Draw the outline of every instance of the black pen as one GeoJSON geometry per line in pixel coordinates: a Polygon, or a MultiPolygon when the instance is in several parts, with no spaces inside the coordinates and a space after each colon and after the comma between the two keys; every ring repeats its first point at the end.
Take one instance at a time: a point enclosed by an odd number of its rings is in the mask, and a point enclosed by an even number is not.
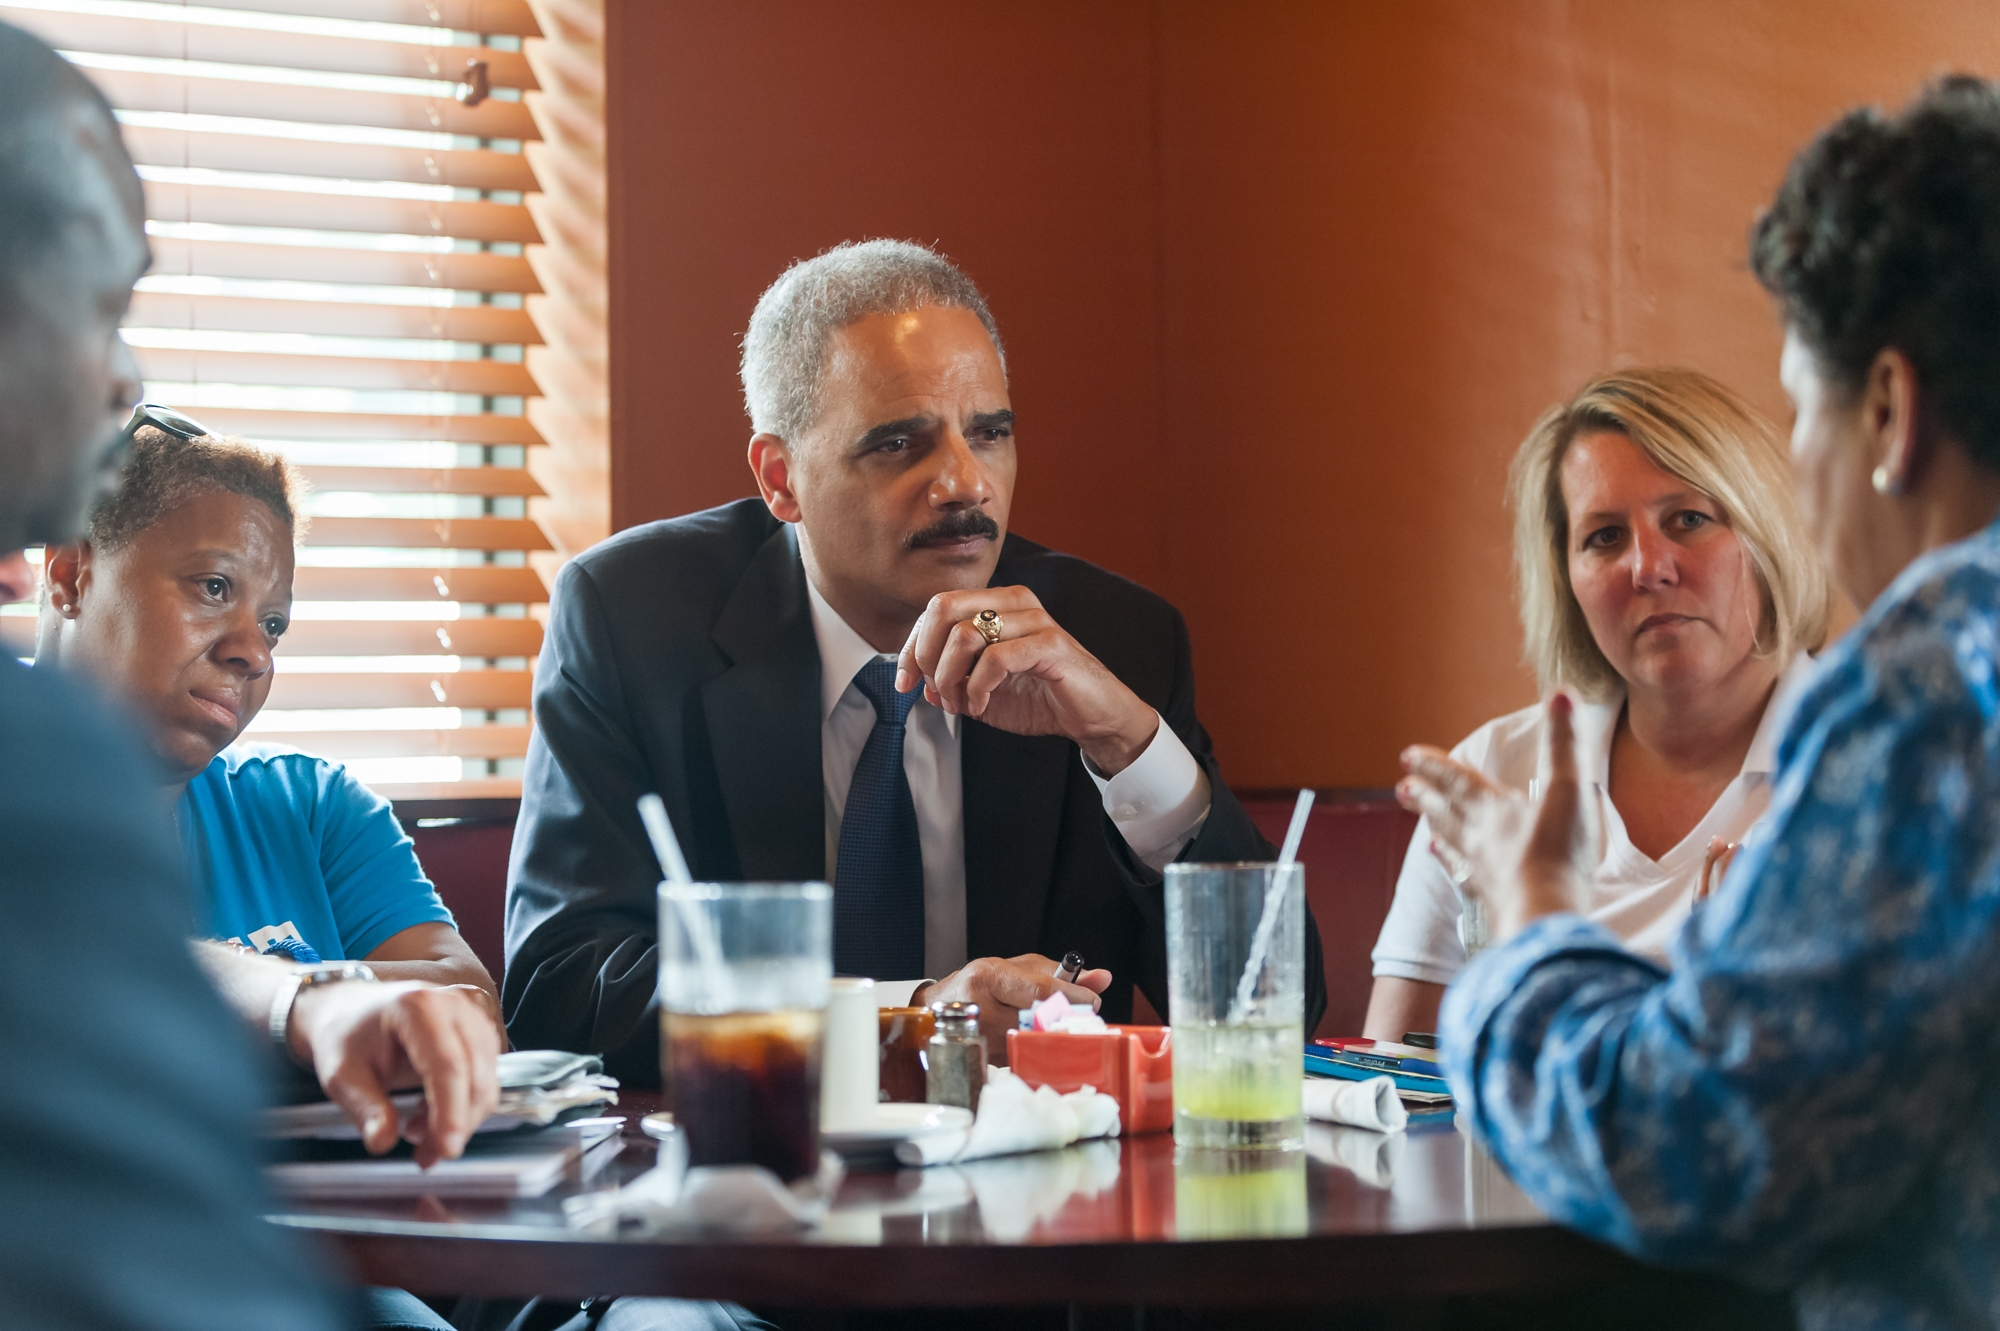
{"type": "Polygon", "coordinates": [[[1086,965],[1084,957],[1078,952],[1068,951],[1058,965],[1054,973],[1055,978],[1066,983],[1074,983],[1086,965]]]}

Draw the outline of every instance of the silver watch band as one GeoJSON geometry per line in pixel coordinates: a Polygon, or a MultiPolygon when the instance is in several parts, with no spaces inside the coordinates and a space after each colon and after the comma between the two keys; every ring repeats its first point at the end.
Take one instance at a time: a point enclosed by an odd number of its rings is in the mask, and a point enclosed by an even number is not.
{"type": "Polygon", "coordinates": [[[340,961],[298,968],[285,976],[274,995],[268,1019],[268,1026],[272,1041],[282,1055],[290,1057],[289,1038],[290,1019],[299,992],[306,988],[345,981],[375,982],[377,978],[371,968],[361,962],[340,961]]]}

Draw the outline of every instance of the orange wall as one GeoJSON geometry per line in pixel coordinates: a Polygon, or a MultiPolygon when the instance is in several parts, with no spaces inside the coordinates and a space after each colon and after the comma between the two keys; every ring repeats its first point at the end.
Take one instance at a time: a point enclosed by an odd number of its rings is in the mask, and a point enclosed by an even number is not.
{"type": "Polygon", "coordinates": [[[1671,360],[1713,372],[1777,413],[1775,321],[1743,265],[1743,235],[1794,150],[1824,120],[1858,101],[1896,102],[1945,66],[2000,73],[2000,27],[1980,0],[1738,0],[1361,3],[735,3],[611,0],[614,522],[621,526],[749,494],[734,345],[757,293],[789,260],[851,236],[886,234],[936,241],[987,288],[1008,342],[1024,460],[1016,527],[1148,583],[1183,607],[1195,636],[1204,714],[1235,784],[1385,785],[1405,741],[1452,741],[1488,716],[1531,699],[1509,589],[1501,479],[1510,450],[1539,410],[1606,363],[1671,360]]]}
{"type": "Polygon", "coordinates": [[[1155,547],[1165,471],[1134,463],[1158,436],[1157,263],[1148,7],[1134,0],[960,6],[896,0],[860,4],[611,0],[607,43],[612,224],[613,526],[619,528],[756,493],[743,455],[749,434],[735,375],[738,341],[758,294],[789,263],[845,240],[884,235],[937,243],[983,284],[1003,332],[1021,433],[1020,527],[1153,584],[1163,572],[1155,547]]]}

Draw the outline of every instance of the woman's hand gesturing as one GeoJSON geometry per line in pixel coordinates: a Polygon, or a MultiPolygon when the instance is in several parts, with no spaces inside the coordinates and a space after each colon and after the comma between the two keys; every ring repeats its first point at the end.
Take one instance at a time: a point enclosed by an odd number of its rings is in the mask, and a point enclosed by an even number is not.
{"type": "Polygon", "coordinates": [[[1435,852],[1461,887],[1482,899],[1489,909],[1493,943],[1503,942],[1542,915],[1577,909],[1595,862],[1593,839],[1582,807],[1572,724],[1573,703],[1560,692],[1549,699],[1543,731],[1543,768],[1550,776],[1538,802],[1498,786],[1473,769],[1428,746],[1411,747],[1401,757],[1407,775],[1397,787],[1398,802],[1428,819],[1435,852]]]}

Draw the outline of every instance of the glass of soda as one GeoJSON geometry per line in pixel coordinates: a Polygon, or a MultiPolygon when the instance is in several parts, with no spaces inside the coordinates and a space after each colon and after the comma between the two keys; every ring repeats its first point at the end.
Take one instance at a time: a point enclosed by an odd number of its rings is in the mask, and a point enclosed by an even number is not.
{"type": "Polygon", "coordinates": [[[1290,1149],[1303,1146],[1304,884],[1301,864],[1169,864],[1165,884],[1176,1145],[1183,1148],[1290,1149]]]}
{"type": "Polygon", "coordinates": [[[819,1160],[818,1116],[824,1023],[831,976],[831,889],[826,883],[689,884],[663,883],[659,888],[661,1067],[666,1101],[687,1143],[690,1166],[760,1165],[787,1182],[816,1172],[819,1160]]]}

